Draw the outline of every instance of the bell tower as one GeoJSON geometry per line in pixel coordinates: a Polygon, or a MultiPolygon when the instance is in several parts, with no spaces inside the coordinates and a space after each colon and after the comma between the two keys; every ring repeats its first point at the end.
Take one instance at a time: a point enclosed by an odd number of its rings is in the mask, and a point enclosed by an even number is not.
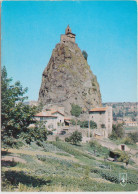
{"type": "Polygon", "coordinates": [[[71,33],[71,28],[68,26],[70,25],[68,25],[65,31],[66,36],[68,33],[71,33]]]}

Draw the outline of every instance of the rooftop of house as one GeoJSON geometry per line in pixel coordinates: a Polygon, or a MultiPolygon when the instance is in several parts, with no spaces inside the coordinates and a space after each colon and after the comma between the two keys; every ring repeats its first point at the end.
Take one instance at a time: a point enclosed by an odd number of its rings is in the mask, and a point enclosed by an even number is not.
{"type": "Polygon", "coordinates": [[[89,111],[90,112],[104,112],[109,108],[107,107],[96,107],[98,108],[94,108],[89,111]]]}
{"type": "Polygon", "coordinates": [[[35,117],[53,117],[57,118],[57,116],[55,115],[52,114],[58,113],[62,115],[63,116],[65,115],[59,111],[58,111],[54,109],[48,109],[50,110],[40,112],[35,115],[35,117]]]}
{"type": "Polygon", "coordinates": [[[50,111],[45,112],[47,111],[43,112],[41,112],[36,114],[35,117],[52,117],[57,118],[57,116],[52,115],[50,111]]]}

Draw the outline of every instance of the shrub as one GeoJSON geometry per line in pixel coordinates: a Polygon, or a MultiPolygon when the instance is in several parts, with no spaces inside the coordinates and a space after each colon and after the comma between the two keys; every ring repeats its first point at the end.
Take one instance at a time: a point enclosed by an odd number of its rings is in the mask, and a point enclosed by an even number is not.
{"type": "MultiPolygon", "coordinates": [[[[78,124],[79,124],[81,128],[88,128],[89,126],[89,121],[79,121],[78,124]]],[[[90,121],[90,128],[92,129],[97,128],[97,126],[96,122],[92,121],[90,121]]]]}
{"type": "Polygon", "coordinates": [[[81,121],[80,123],[80,127],[83,128],[88,128],[88,121],[81,121]]]}
{"type": "Polygon", "coordinates": [[[136,133],[129,133],[128,135],[132,140],[134,143],[138,142],[138,132],[134,132],[136,133]]]}
{"type": "Polygon", "coordinates": [[[119,156],[118,161],[122,162],[127,163],[129,162],[130,156],[125,152],[121,151],[120,154],[120,158],[119,156]]]}
{"type": "Polygon", "coordinates": [[[71,136],[67,139],[65,139],[69,141],[67,142],[73,142],[71,143],[76,144],[82,141],[82,133],[77,131],[76,131],[74,132],[73,132],[71,136]]]}
{"type": "Polygon", "coordinates": [[[124,131],[123,126],[124,125],[120,124],[115,125],[115,123],[112,128],[112,134],[108,137],[111,139],[116,139],[124,137],[124,131]]]}
{"type": "Polygon", "coordinates": [[[130,157],[127,152],[123,151],[116,149],[118,150],[113,151],[110,151],[110,155],[111,153],[112,152],[113,155],[116,156],[117,156],[117,161],[122,162],[128,163],[130,158],[130,157]]]}
{"type": "Polygon", "coordinates": [[[81,125],[81,121],[79,119],[77,122],[77,125],[81,125]]]}
{"type": "Polygon", "coordinates": [[[98,147],[102,147],[101,146],[96,140],[92,140],[89,142],[91,148],[92,147],[96,147],[94,148],[98,147]]]}
{"type": "Polygon", "coordinates": [[[71,111],[71,115],[77,117],[79,117],[80,113],[81,115],[82,109],[79,105],[72,104],[71,107],[72,107],[70,113],[71,111]]]}
{"type": "Polygon", "coordinates": [[[130,137],[126,137],[123,139],[123,143],[129,145],[134,144],[134,142],[130,137]]]}
{"type": "Polygon", "coordinates": [[[71,123],[72,125],[76,125],[75,119],[74,121],[72,118],[71,123]]]}
{"type": "Polygon", "coordinates": [[[90,128],[92,129],[97,128],[97,123],[93,121],[90,121],[90,128]]]}
{"type": "Polygon", "coordinates": [[[113,140],[118,138],[116,132],[115,131],[111,131],[113,132],[109,135],[109,139],[113,140]]]}
{"type": "Polygon", "coordinates": [[[70,142],[70,138],[68,137],[66,137],[65,140],[65,142],[70,142]]]}
{"type": "Polygon", "coordinates": [[[84,50],[82,52],[83,57],[84,55],[85,60],[87,60],[88,56],[87,52],[84,50]]]}

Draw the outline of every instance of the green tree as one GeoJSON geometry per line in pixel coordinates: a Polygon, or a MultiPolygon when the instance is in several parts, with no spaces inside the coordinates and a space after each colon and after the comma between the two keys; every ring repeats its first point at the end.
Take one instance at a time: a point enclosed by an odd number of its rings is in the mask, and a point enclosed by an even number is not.
{"type": "Polygon", "coordinates": [[[86,51],[84,50],[83,49],[82,54],[84,57],[87,62],[88,55],[86,51]]]}
{"type": "Polygon", "coordinates": [[[1,77],[1,125],[2,129],[1,133],[2,139],[2,144],[5,146],[11,146],[14,144],[16,144],[17,140],[22,132],[26,132],[28,131],[27,127],[31,124],[35,122],[34,121],[33,117],[36,112],[36,108],[35,106],[31,107],[29,105],[25,105],[24,106],[23,101],[28,98],[23,95],[27,92],[27,88],[23,89],[23,88],[19,81],[14,84],[11,84],[12,80],[12,79],[7,77],[7,72],[5,66],[2,68],[1,77]]]}
{"type": "MultiPolygon", "coordinates": [[[[77,117],[75,118],[79,117],[82,111],[82,108],[78,105],[72,104],[71,107],[72,107],[70,113],[71,111],[71,115],[77,117]]],[[[77,126],[77,118],[76,120],[76,128],[77,126]]]]}
{"type": "Polygon", "coordinates": [[[83,128],[88,128],[88,122],[90,121],[81,121],[80,123],[80,127],[83,128]]]}
{"type": "Polygon", "coordinates": [[[99,148],[103,147],[95,140],[91,140],[89,143],[90,147],[95,148],[101,149],[99,148]]]}
{"type": "Polygon", "coordinates": [[[76,124],[75,120],[72,119],[71,122],[72,125],[75,125],[76,124]]]}
{"type": "Polygon", "coordinates": [[[127,145],[130,145],[134,144],[134,141],[128,136],[123,138],[122,142],[127,145]]]}
{"type": "Polygon", "coordinates": [[[128,135],[134,143],[138,142],[138,132],[134,132],[136,133],[129,133],[128,135]]]}
{"type": "Polygon", "coordinates": [[[45,122],[39,121],[40,122],[36,122],[34,127],[28,128],[27,129],[25,132],[22,132],[21,137],[25,140],[27,144],[29,144],[34,141],[35,141],[38,146],[43,146],[43,141],[46,141],[47,139],[48,132],[46,128],[45,127],[45,122]]]}
{"type": "Polygon", "coordinates": [[[110,139],[114,139],[123,138],[124,136],[124,132],[123,125],[121,124],[114,125],[116,124],[114,124],[112,128],[112,133],[109,137],[110,139]]]}
{"type": "Polygon", "coordinates": [[[71,115],[77,117],[79,117],[82,111],[82,108],[78,105],[72,104],[71,107],[72,107],[71,111],[71,115]]]}
{"type": "Polygon", "coordinates": [[[90,128],[92,129],[97,128],[97,123],[91,120],[90,123],[90,128]]]}
{"type": "Polygon", "coordinates": [[[68,138],[65,139],[67,140],[65,141],[70,142],[76,145],[78,143],[82,141],[82,133],[77,131],[76,131],[74,132],[73,132],[71,136],[68,138]]]}
{"type": "Polygon", "coordinates": [[[127,155],[129,154],[124,151],[120,151],[119,149],[118,154],[119,152],[119,158],[116,160],[118,161],[126,163],[129,163],[130,157],[131,156],[127,155]]]}

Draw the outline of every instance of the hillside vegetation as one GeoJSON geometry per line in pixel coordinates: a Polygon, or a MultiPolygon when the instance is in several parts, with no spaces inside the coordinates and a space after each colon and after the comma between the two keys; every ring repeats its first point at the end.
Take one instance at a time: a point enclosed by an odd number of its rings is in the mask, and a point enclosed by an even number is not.
{"type": "Polygon", "coordinates": [[[127,168],[120,162],[119,164],[107,161],[103,161],[109,151],[107,148],[102,147],[98,147],[94,148],[93,144],[73,145],[66,142],[60,141],[56,141],[52,142],[47,142],[43,143],[43,147],[38,147],[35,143],[31,143],[29,146],[25,143],[20,149],[16,149],[2,150],[2,191],[137,191],[137,175],[135,169],[131,168],[127,168]],[[122,187],[119,180],[119,173],[127,173],[128,177],[127,184],[125,187],[122,187]]]}

